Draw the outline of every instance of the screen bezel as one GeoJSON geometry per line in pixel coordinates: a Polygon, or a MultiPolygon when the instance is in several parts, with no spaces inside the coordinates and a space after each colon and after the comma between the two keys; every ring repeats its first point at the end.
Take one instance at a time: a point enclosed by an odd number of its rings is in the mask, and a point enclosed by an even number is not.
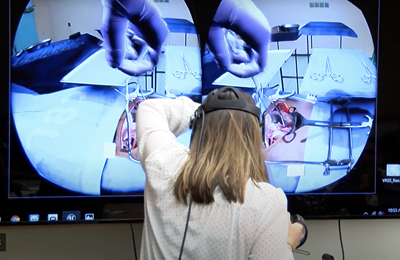
{"type": "MultiPolygon", "coordinates": [[[[126,218],[120,219],[107,218],[103,217],[104,210],[109,205],[126,205],[133,209],[144,208],[143,197],[126,197],[122,196],[112,197],[88,197],[32,198],[12,199],[8,198],[8,171],[5,177],[5,181],[0,182],[0,190],[5,191],[0,194],[0,216],[9,216],[16,215],[20,216],[22,220],[16,224],[9,221],[1,221],[0,225],[47,225],[71,223],[71,222],[65,221],[50,222],[46,221],[32,222],[27,221],[28,214],[36,213],[41,215],[45,215],[52,212],[60,214],[66,210],[79,210],[82,212],[92,212],[97,216],[103,216],[90,222],[86,221],[74,221],[73,223],[86,223],[133,222],[143,222],[144,213],[140,210],[126,218]]],[[[12,6],[9,0],[6,9],[8,20],[8,25],[9,38],[7,50],[8,56],[7,62],[8,70],[11,56],[11,47],[19,21],[22,15],[28,0],[13,0],[12,6]]],[[[201,45],[201,49],[204,50],[204,45],[207,32],[207,25],[211,23],[212,15],[194,15],[205,3],[197,3],[191,0],[185,0],[192,15],[200,38],[201,45]]],[[[302,216],[309,219],[345,219],[388,218],[399,218],[400,216],[386,214],[382,216],[342,215],[305,215],[302,216]]],[[[377,51],[377,64],[380,64],[380,58],[379,54],[382,44],[382,29],[378,33],[378,28],[370,28],[377,51]]],[[[2,103],[7,110],[10,130],[13,126],[9,110],[9,95],[8,88],[1,88],[5,92],[1,96],[6,100],[2,103]]],[[[308,195],[289,195],[289,211],[302,214],[296,210],[291,201],[298,196],[305,197],[308,195]]],[[[380,85],[382,77],[385,77],[383,69],[378,65],[378,86],[380,85]]],[[[217,8],[216,1],[210,1],[210,8],[217,8]]],[[[374,123],[375,133],[379,131],[378,124],[374,123]]],[[[382,28],[382,15],[377,26],[382,28]]],[[[384,102],[378,102],[378,112],[380,105],[384,106],[384,102]]],[[[381,94],[382,90],[378,87],[378,98],[381,94]]],[[[6,168],[8,167],[9,159],[7,154],[6,168]]],[[[322,197],[326,195],[314,195],[310,194],[309,196],[317,196],[322,197]]],[[[340,199],[341,195],[334,194],[340,199]]],[[[5,77],[7,81],[9,85],[9,78],[5,77]]],[[[381,8],[378,12],[384,12],[381,8]]],[[[375,119],[379,122],[379,116],[375,119]]],[[[362,196],[360,195],[351,195],[354,196],[362,196]]]]}

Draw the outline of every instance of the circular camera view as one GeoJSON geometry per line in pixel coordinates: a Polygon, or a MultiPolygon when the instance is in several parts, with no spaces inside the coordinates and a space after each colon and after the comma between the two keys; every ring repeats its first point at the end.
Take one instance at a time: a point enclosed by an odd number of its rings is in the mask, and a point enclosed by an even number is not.
{"type": "Polygon", "coordinates": [[[207,94],[214,89],[223,86],[234,86],[251,94],[257,105],[264,112],[262,116],[266,163],[272,184],[283,189],[286,193],[299,193],[319,191],[324,188],[324,192],[333,192],[327,189],[351,173],[366,145],[372,128],[375,111],[377,88],[376,68],[374,60],[375,50],[370,30],[363,14],[357,6],[346,0],[327,2],[260,0],[247,1],[233,0],[222,0],[216,12],[208,34],[206,49],[203,55],[203,94],[207,94]]]}
{"type": "MultiPolygon", "coordinates": [[[[12,115],[19,138],[26,155],[35,170],[31,176],[38,176],[55,186],[80,195],[143,195],[145,175],[139,160],[136,142],[136,111],[141,102],[150,98],[175,98],[182,95],[201,101],[201,62],[197,36],[192,18],[184,0],[168,1],[149,1],[143,0],[127,1],[107,0],[99,1],[79,0],[61,1],[33,0],[28,3],[19,25],[13,45],[11,97],[12,115]]],[[[177,137],[180,143],[188,146],[190,141],[190,130],[177,137]]],[[[55,195],[47,191],[48,196],[55,195]]]]}

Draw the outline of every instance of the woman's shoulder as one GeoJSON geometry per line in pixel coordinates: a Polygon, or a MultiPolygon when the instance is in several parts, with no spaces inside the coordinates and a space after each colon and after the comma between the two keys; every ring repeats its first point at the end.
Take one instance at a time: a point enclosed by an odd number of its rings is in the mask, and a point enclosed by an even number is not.
{"type": "Polygon", "coordinates": [[[287,205],[287,199],[285,194],[282,189],[275,187],[269,183],[264,182],[255,184],[250,180],[246,194],[246,201],[250,206],[263,209],[264,208],[268,208],[280,206],[287,205]]]}

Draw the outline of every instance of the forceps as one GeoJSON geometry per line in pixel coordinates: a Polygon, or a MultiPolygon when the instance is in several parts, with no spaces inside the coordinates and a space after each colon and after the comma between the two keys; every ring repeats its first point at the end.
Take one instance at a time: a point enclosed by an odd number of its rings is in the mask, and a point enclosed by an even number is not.
{"type": "Polygon", "coordinates": [[[190,67],[189,63],[183,54],[182,52],[180,53],[181,57],[182,70],[176,70],[173,74],[173,76],[179,79],[185,79],[187,74],[191,74],[192,76],[198,80],[201,80],[201,73],[196,71],[192,71],[190,67]]]}
{"type": "Polygon", "coordinates": [[[363,60],[362,61],[362,62],[364,66],[367,73],[366,75],[362,75],[361,78],[364,82],[364,83],[369,84],[371,83],[372,79],[377,79],[375,75],[372,73],[363,60]]]}
{"type": "MultiPolygon", "coordinates": [[[[125,82],[125,93],[121,92],[119,89],[115,88],[113,89],[120,94],[125,97],[125,117],[127,128],[127,134],[126,143],[128,147],[127,151],[130,159],[135,162],[139,162],[139,160],[135,159],[132,153],[132,148],[130,132],[130,126],[129,121],[131,117],[130,114],[130,102],[134,102],[135,104],[135,100],[139,97],[142,97],[143,99],[150,95],[154,94],[154,89],[153,89],[148,93],[143,93],[141,92],[139,82],[135,81],[130,82],[133,77],[128,77],[125,82]],[[132,84],[136,85],[136,89],[131,93],[129,93],[129,86],[132,84]]],[[[147,50],[141,55],[140,60],[144,60],[143,59],[145,55],[148,51],[147,50]]],[[[136,103],[137,107],[138,103],[136,103]]]]}
{"type": "Polygon", "coordinates": [[[320,73],[315,72],[310,75],[310,78],[315,81],[323,81],[325,77],[326,76],[330,76],[332,80],[338,83],[342,82],[344,80],[342,76],[341,75],[336,73],[332,73],[332,72],[328,55],[326,57],[322,72],[320,73]]]}
{"type": "MultiPolygon", "coordinates": [[[[267,109],[270,105],[268,102],[272,102],[264,93],[264,88],[262,84],[257,82],[254,76],[251,78],[255,86],[255,91],[252,95],[252,97],[255,102],[256,106],[260,108],[262,111],[267,109]]],[[[278,85],[275,86],[271,88],[274,88],[278,86],[278,85]]]]}

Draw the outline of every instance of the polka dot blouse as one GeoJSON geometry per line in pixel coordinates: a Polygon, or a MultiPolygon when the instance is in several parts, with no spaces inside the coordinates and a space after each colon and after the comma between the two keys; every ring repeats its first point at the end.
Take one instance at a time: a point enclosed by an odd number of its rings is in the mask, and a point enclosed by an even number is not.
{"type": "MultiPolygon", "coordinates": [[[[176,137],[188,129],[190,117],[200,105],[185,97],[180,97],[176,99],[155,99],[147,100],[140,105],[137,115],[137,134],[140,160],[147,176],[144,195],[145,205],[145,216],[140,259],[178,259],[181,248],[188,210],[188,206],[178,202],[173,194],[173,185],[178,169],[187,158],[189,152],[188,148],[176,141],[176,137]]],[[[245,204],[233,203],[228,203],[218,188],[214,192],[215,202],[210,205],[200,205],[193,202],[182,258],[186,260],[221,259],[231,260],[258,259],[285,260],[294,259],[293,255],[287,246],[288,225],[287,220],[287,200],[283,191],[267,183],[260,183],[258,188],[249,180],[246,189],[245,204]]]]}

